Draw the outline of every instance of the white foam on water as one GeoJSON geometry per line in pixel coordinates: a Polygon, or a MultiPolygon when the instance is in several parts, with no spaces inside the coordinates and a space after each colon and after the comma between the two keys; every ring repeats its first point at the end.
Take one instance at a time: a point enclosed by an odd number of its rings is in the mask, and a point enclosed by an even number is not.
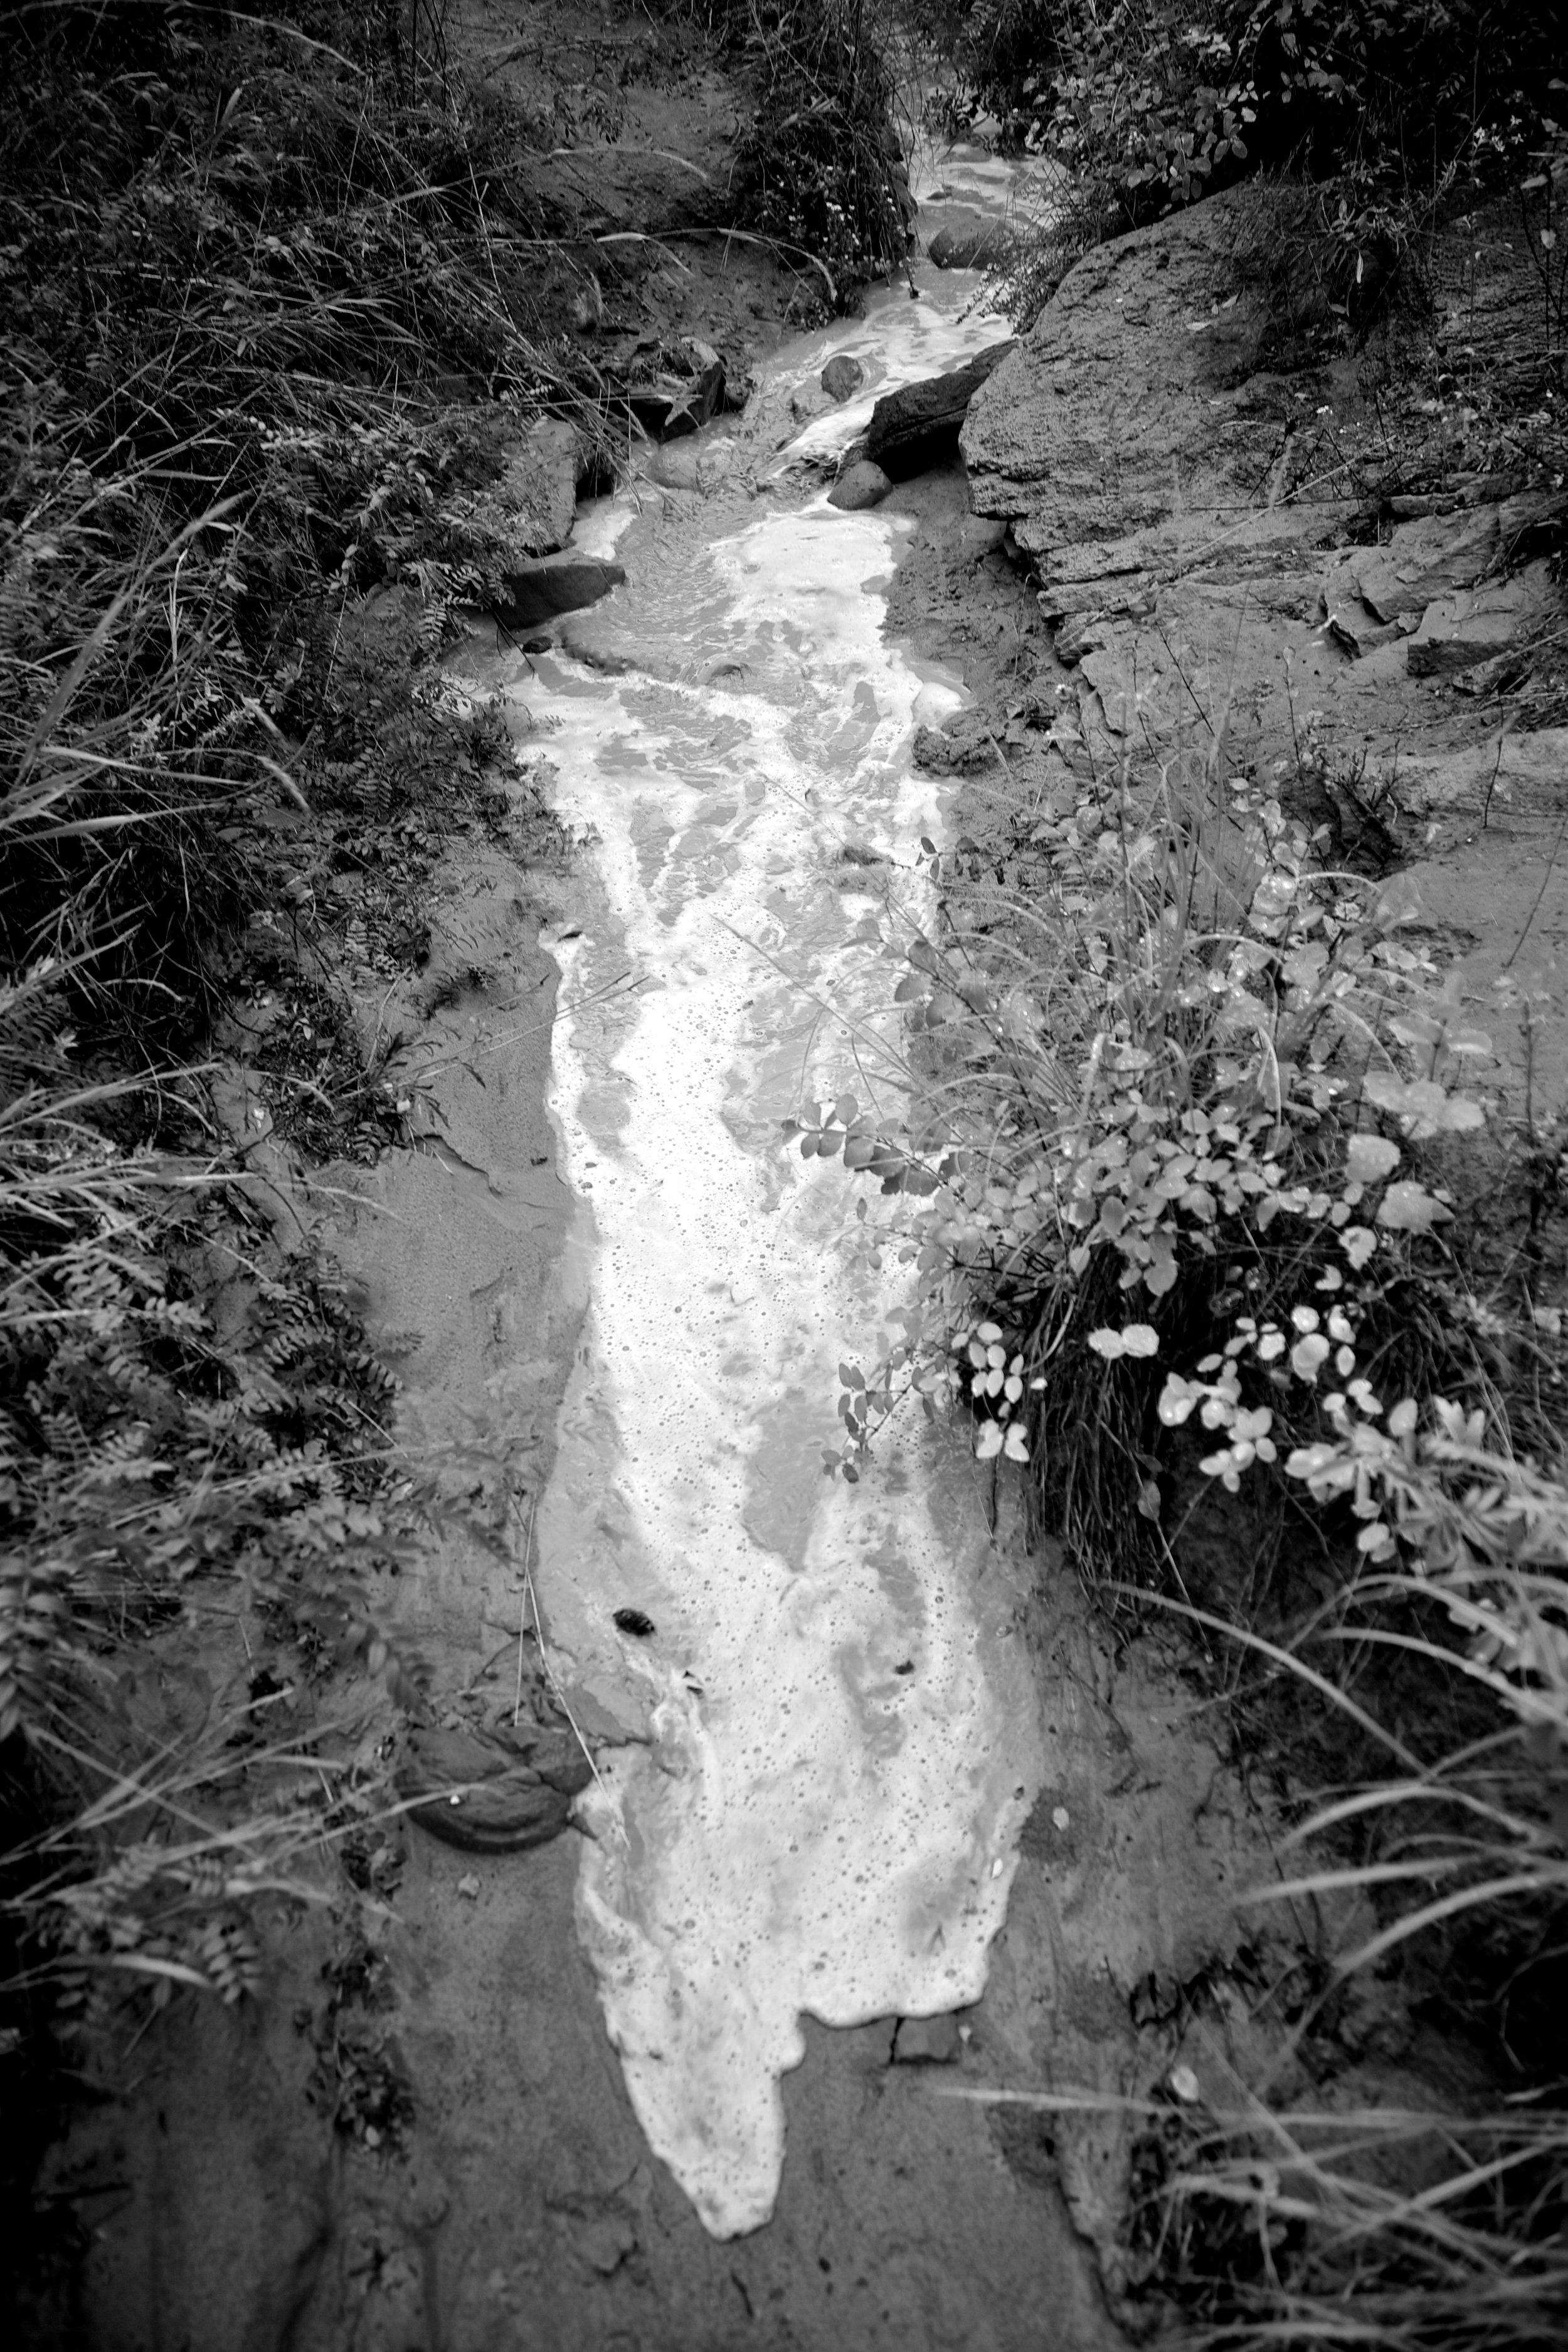
{"type": "Polygon", "coordinates": [[[874,1368],[914,1293],[912,1269],[869,1262],[854,1213],[859,1181],[784,1146],[782,1120],[847,1087],[891,1122],[904,1105],[894,950],[929,913],[912,853],[942,823],[939,787],[910,766],[912,728],[956,707],[960,690],[913,667],[880,634],[897,523],[878,514],[838,514],[819,496],[796,513],[731,508],[726,535],[705,543],[701,519],[646,511],[617,538],[629,584],[587,620],[632,667],[616,674],[541,656],[527,700],[547,725],[562,814],[595,834],[580,935],[555,947],[563,967],[552,1100],[567,1178],[590,1207],[596,1234],[590,1310],[559,1423],[557,1465],[539,1514],[537,1579],[557,1670],[641,1737],[598,1755],[602,1785],[585,1800],[578,1918],[632,2100],[648,2138],[716,2236],[753,2230],[772,2213],[785,2149],[781,2076],[803,2056],[802,2016],[837,2024],[945,2011],[978,1998],[1015,1869],[1016,1835],[1042,1771],[1033,1689],[963,1470],[968,1448],[903,1409],[858,1486],[823,1475],[823,1451],[836,1446],[838,1360],[874,1368]],[[616,1630],[622,1605],[655,1621],[646,1641],[616,1630]]]}

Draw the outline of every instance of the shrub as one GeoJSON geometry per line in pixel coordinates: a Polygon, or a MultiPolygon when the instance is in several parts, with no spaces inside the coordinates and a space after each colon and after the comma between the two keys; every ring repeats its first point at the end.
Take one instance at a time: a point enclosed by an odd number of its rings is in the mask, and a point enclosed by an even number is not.
{"type": "Polygon", "coordinates": [[[912,209],[894,125],[895,91],[882,7],[868,0],[753,0],[743,39],[757,92],[755,114],[742,142],[738,164],[747,185],[746,216],[785,246],[825,264],[839,306],[867,278],[904,263],[912,209]]]}
{"type": "Polygon", "coordinates": [[[1341,303],[1368,321],[1395,286],[1398,265],[1456,178],[1521,182],[1546,131],[1550,84],[1563,63],[1553,9],[1502,9],[1472,0],[1238,0],[1205,6],[1193,0],[987,0],[964,20],[963,50],[979,100],[1003,116],[1006,134],[1027,152],[1047,156],[1071,174],[1079,242],[1118,232],[1256,170],[1289,171],[1324,187],[1318,229],[1341,303]]]}

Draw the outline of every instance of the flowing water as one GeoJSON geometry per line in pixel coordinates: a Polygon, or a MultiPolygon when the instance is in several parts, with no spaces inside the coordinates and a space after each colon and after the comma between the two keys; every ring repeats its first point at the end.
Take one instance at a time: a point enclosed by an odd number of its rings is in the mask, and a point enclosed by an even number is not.
{"type": "Polygon", "coordinates": [[[554,804],[584,843],[574,919],[548,940],[563,969],[552,1100],[563,1172],[579,1198],[591,1305],[559,1424],[557,1466],[537,1517],[537,1582],[554,1666],[588,1721],[633,1735],[598,1752],[599,1784],[585,1801],[578,1920],[638,2119],[714,2235],[735,2236],[769,2218],[784,2156],[781,2076],[803,2056],[802,2014],[833,2024],[950,2011],[979,1997],[1040,1769],[1033,1689],[975,1499],[963,1433],[930,1428],[911,1402],[893,1418],[859,1484],[831,1475],[841,1360],[869,1370],[905,1332],[917,1277],[877,1233],[898,1209],[834,1161],[803,1160],[781,1131],[804,1103],[849,1091],[891,1122],[906,1108],[894,986],[911,923],[930,919],[917,845],[943,833],[945,787],[912,769],[912,735],[963,698],[883,639],[884,593],[904,525],[883,512],[838,513],[801,458],[847,442],[881,390],[951,365],[1006,331],[998,320],[961,315],[974,281],[953,278],[912,302],[904,289],[774,361],[741,437],[710,430],[679,462],[701,489],[670,493],[643,482],[581,519],[577,541],[618,555],[629,578],[606,604],[560,626],[551,653],[502,657],[500,684],[532,715],[554,804]],[[791,435],[788,399],[842,349],[867,367],[862,395],[791,435]],[[640,1635],[616,1624],[627,1608],[652,1622],[640,1635]]]}

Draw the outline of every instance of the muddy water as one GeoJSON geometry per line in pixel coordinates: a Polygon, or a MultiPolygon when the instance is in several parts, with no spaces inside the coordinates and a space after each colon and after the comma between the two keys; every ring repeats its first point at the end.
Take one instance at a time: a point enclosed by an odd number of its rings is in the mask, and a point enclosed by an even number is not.
{"type": "Polygon", "coordinates": [[[962,312],[973,285],[955,278],[917,304],[900,289],[858,322],[791,349],[773,366],[743,439],[712,435],[684,467],[701,491],[668,494],[647,481],[583,520],[579,540],[615,550],[629,578],[608,604],[563,625],[552,652],[513,659],[506,686],[531,711],[556,807],[586,845],[576,917],[551,943],[564,971],[552,1097],[564,1170],[578,1197],[592,1307],[559,1423],[557,1467],[536,1522],[536,1578],[555,1669],[587,1723],[631,1735],[599,1753],[599,1784],[585,1801],[577,1919],[638,2120],[715,2236],[737,2236],[768,2220],[784,2158],[781,2076],[803,2057],[802,2015],[834,2025],[943,2012],[978,1999],[1016,1866],[1016,1837],[1042,1776],[1033,1687],[987,1562],[961,1438],[930,1430],[911,1406],[894,1418],[859,1484],[830,1475],[841,1360],[869,1370],[906,1334],[914,1276],[879,1230],[903,1205],[879,1200],[864,1223],[846,1171],[786,1148],[782,1122],[846,1091],[894,1124],[906,1106],[894,958],[926,908],[914,856],[944,826],[940,790],[910,766],[912,732],[962,700],[955,682],[921,673],[881,633],[899,522],[836,511],[802,460],[851,436],[880,389],[952,365],[1005,330],[962,312]],[[863,396],[792,435],[788,401],[837,349],[866,365],[863,396]],[[640,1612],[651,1633],[616,1626],[622,1610],[640,1612]]]}

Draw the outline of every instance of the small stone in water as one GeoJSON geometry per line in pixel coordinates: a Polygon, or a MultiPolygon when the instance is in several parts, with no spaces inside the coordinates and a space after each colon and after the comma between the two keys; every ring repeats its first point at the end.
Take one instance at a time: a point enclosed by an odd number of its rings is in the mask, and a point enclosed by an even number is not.
{"type": "Polygon", "coordinates": [[[840,353],[830,359],[823,369],[820,380],[822,388],[836,403],[848,399],[864,381],[864,370],[859,362],[847,354],[840,353]]]}
{"type": "Polygon", "coordinates": [[[634,1608],[627,1607],[616,1610],[613,1622],[624,1633],[644,1639],[656,1632],[655,1622],[645,1613],[634,1608]]]}
{"type": "Polygon", "coordinates": [[[892,2051],[894,2063],[953,2063],[962,2055],[963,2037],[958,2020],[952,2012],[931,2018],[900,2020],[892,2051]]]}

